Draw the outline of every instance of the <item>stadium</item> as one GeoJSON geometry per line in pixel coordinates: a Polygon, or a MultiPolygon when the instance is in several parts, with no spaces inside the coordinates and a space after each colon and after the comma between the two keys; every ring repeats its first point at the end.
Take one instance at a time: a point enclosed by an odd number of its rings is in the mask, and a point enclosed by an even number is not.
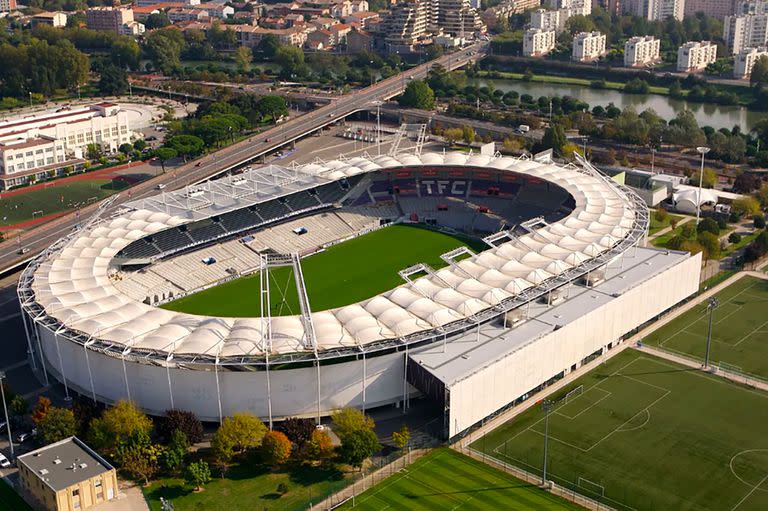
{"type": "Polygon", "coordinates": [[[190,410],[210,422],[244,409],[271,421],[293,416],[320,418],[347,404],[365,409],[389,405],[407,407],[410,398],[421,395],[438,403],[444,411],[442,435],[452,437],[619,343],[625,336],[697,290],[701,256],[643,248],[649,223],[647,207],[631,190],[603,175],[584,160],[562,166],[546,158],[521,158],[456,152],[414,153],[356,157],[288,166],[270,165],[111,208],[109,201],[92,217],[32,261],[22,275],[18,289],[30,353],[43,370],[71,390],[105,403],[128,398],[153,415],[171,408],[190,410]]]}

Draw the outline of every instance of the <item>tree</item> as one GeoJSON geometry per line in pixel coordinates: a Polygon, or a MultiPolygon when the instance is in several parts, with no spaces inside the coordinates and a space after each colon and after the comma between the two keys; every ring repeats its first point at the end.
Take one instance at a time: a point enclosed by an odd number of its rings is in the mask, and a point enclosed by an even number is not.
{"type": "Polygon", "coordinates": [[[379,451],[381,447],[375,434],[371,429],[359,429],[351,432],[342,437],[342,443],[339,450],[339,455],[340,459],[354,467],[361,468],[363,461],[379,451]]]}
{"type": "Polygon", "coordinates": [[[205,146],[204,140],[194,135],[177,135],[170,138],[166,141],[166,146],[171,148],[186,161],[188,157],[193,157],[199,155],[203,150],[205,146]]]}
{"type": "Polygon", "coordinates": [[[267,34],[260,40],[257,46],[257,50],[262,54],[265,59],[273,59],[277,52],[280,47],[279,39],[273,34],[267,34]]]}
{"type": "Polygon", "coordinates": [[[739,243],[742,239],[741,235],[737,232],[731,232],[728,237],[728,239],[729,243],[734,244],[739,243]]]}
{"type": "Polygon", "coordinates": [[[168,441],[172,439],[176,431],[181,431],[185,436],[189,444],[194,444],[202,441],[203,435],[203,427],[201,422],[194,413],[184,410],[169,409],[165,411],[165,415],[158,420],[157,427],[157,431],[160,436],[168,441]]]}
{"type": "Polygon", "coordinates": [[[666,221],[668,217],[669,216],[667,210],[662,207],[660,207],[655,210],[654,215],[656,221],[660,223],[662,223],[666,221]]]}
{"type": "Polygon", "coordinates": [[[239,69],[243,71],[249,71],[253,59],[253,55],[251,49],[246,46],[239,46],[235,51],[233,57],[234,61],[239,69]]]}
{"type": "Polygon", "coordinates": [[[122,154],[128,155],[133,152],[134,146],[130,143],[123,143],[118,147],[119,152],[124,153],[122,154]]]}
{"type": "Polygon", "coordinates": [[[373,431],[375,424],[372,418],[366,415],[361,411],[352,407],[345,407],[332,413],[333,431],[341,438],[347,436],[356,431],[373,431]]]}
{"type": "Polygon", "coordinates": [[[310,439],[306,444],[305,451],[305,455],[308,460],[319,461],[329,458],[333,452],[333,444],[330,435],[324,430],[315,429],[312,433],[310,439]]]}
{"type": "Polygon", "coordinates": [[[458,140],[462,139],[463,135],[463,130],[460,128],[449,128],[444,130],[442,135],[448,145],[451,146],[455,144],[458,140]]]}
{"type": "Polygon", "coordinates": [[[211,479],[211,475],[209,466],[205,461],[201,460],[197,462],[190,463],[185,473],[185,481],[190,485],[195,487],[195,491],[200,491],[203,485],[207,484],[211,479]]]}
{"type": "Polygon", "coordinates": [[[142,151],[147,147],[147,143],[144,139],[140,138],[140,139],[136,140],[133,145],[134,149],[138,151],[142,151]]]}
{"type": "Polygon", "coordinates": [[[542,140],[542,146],[545,148],[552,148],[554,153],[561,155],[563,154],[563,149],[567,142],[564,129],[560,124],[553,124],[545,130],[542,140]]]}
{"type": "Polygon", "coordinates": [[[32,420],[36,425],[40,423],[47,414],[51,407],[51,400],[44,396],[40,396],[36,405],[32,413],[32,420]]]}
{"type": "Polygon", "coordinates": [[[184,37],[179,31],[170,29],[162,29],[151,32],[146,39],[144,47],[155,68],[168,75],[181,66],[181,53],[185,44],[184,37]]]}
{"type": "Polygon", "coordinates": [[[213,436],[211,446],[214,456],[223,473],[225,468],[237,454],[242,454],[245,450],[259,447],[266,432],[264,424],[255,415],[245,412],[235,413],[232,417],[226,417],[219,428],[213,436]]]}
{"type": "Polygon", "coordinates": [[[465,143],[470,144],[474,142],[475,138],[475,132],[473,128],[469,126],[464,125],[462,128],[462,137],[465,143]]]}
{"type": "Polygon", "coordinates": [[[735,177],[733,185],[733,190],[738,193],[750,193],[760,188],[762,183],[760,177],[750,172],[744,172],[735,177]]]}
{"type": "Polygon", "coordinates": [[[114,65],[122,69],[129,68],[135,70],[139,69],[141,54],[141,49],[138,43],[132,38],[128,36],[121,36],[114,41],[110,49],[110,59],[114,65]]]}
{"type": "MultiPolygon", "coordinates": [[[[714,188],[717,181],[717,176],[714,170],[705,167],[702,182],[702,188],[714,188]]],[[[699,169],[693,173],[689,179],[689,182],[693,184],[698,185],[701,173],[699,169]]]]}
{"type": "Polygon", "coordinates": [[[410,433],[409,429],[407,425],[403,425],[400,430],[393,433],[392,438],[393,442],[398,449],[402,450],[406,448],[410,440],[410,433]]]}
{"type": "Polygon", "coordinates": [[[166,12],[162,11],[157,13],[153,13],[148,16],[144,22],[145,27],[148,31],[165,27],[171,25],[171,21],[168,17],[166,12]]]}
{"type": "Polygon", "coordinates": [[[264,463],[270,466],[276,466],[284,464],[290,457],[292,450],[292,446],[291,442],[285,434],[279,431],[267,431],[262,440],[261,451],[262,459],[264,463]]]}
{"type": "Polygon", "coordinates": [[[183,468],[186,456],[189,451],[189,444],[185,435],[179,430],[175,430],[168,445],[163,453],[162,462],[165,469],[171,475],[177,474],[183,468]]]}
{"type": "Polygon", "coordinates": [[[763,55],[757,59],[753,66],[750,78],[750,84],[755,87],[758,88],[768,85],[768,56],[763,55]]]}
{"type": "Polygon", "coordinates": [[[426,110],[433,110],[435,106],[435,96],[434,92],[427,83],[421,80],[411,80],[408,84],[403,94],[398,97],[398,101],[401,106],[426,110]]]}
{"type": "Polygon", "coordinates": [[[260,98],[257,102],[255,106],[256,111],[260,113],[262,119],[269,117],[275,122],[281,117],[288,115],[288,106],[284,96],[268,95],[260,98]]]}
{"type": "Polygon", "coordinates": [[[70,409],[55,407],[51,407],[42,419],[37,423],[38,433],[44,444],[54,443],[74,435],[77,433],[77,424],[73,413],[70,409]]]}
{"type": "Polygon", "coordinates": [[[304,418],[288,418],[279,423],[278,424],[275,429],[285,434],[285,435],[291,442],[297,446],[301,446],[310,440],[314,431],[316,431],[315,423],[312,419],[304,418]]]}
{"type": "Polygon", "coordinates": [[[698,242],[701,246],[705,260],[716,259],[720,258],[720,242],[717,235],[710,232],[701,232],[698,237],[698,242]]]}
{"type": "Polygon", "coordinates": [[[91,143],[86,145],[86,157],[90,160],[96,160],[101,157],[101,147],[97,144],[91,143]]]}
{"type": "Polygon", "coordinates": [[[104,449],[108,452],[113,450],[121,443],[132,437],[142,434],[148,436],[152,428],[152,421],[130,401],[120,400],[112,407],[105,410],[101,417],[96,418],[91,421],[90,434],[91,443],[98,448],[104,449]]]}
{"type": "Polygon", "coordinates": [[[138,432],[130,438],[122,440],[115,453],[115,458],[123,471],[132,477],[143,481],[145,485],[158,473],[160,466],[160,461],[164,455],[164,451],[162,447],[151,443],[148,433],[138,432]]]}
{"type": "Polygon", "coordinates": [[[697,226],[697,230],[699,233],[708,232],[714,234],[715,236],[719,235],[720,228],[716,220],[712,218],[703,218],[697,226]]]}
{"type": "Polygon", "coordinates": [[[123,95],[128,89],[127,75],[125,70],[115,65],[107,65],[102,69],[98,86],[100,93],[104,95],[123,95]]]}
{"type": "Polygon", "coordinates": [[[177,156],[176,150],[168,147],[159,147],[155,152],[155,154],[159,161],[160,161],[163,173],[166,171],[165,167],[165,163],[169,160],[177,156]]]}
{"type": "Polygon", "coordinates": [[[731,207],[733,212],[740,216],[746,215],[748,216],[752,216],[760,212],[760,205],[758,201],[753,197],[742,197],[744,198],[735,199],[732,203],[731,207]]]}
{"type": "Polygon", "coordinates": [[[10,401],[10,407],[12,415],[18,417],[22,417],[28,413],[29,409],[29,402],[20,395],[15,395],[10,401]]]}
{"type": "Polygon", "coordinates": [[[766,220],[764,215],[762,214],[755,214],[753,217],[753,226],[757,229],[764,229],[766,226],[766,220]]]}
{"type": "Polygon", "coordinates": [[[279,47],[275,53],[274,60],[286,73],[291,74],[296,73],[300,67],[304,65],[305,57],[303,50],[295,46],[284,45],[279,47]]]}

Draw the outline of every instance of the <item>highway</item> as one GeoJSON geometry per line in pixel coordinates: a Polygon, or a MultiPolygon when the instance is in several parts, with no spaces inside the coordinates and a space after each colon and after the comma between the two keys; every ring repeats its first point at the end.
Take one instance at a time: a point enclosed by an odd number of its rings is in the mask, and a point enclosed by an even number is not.
{"type": "MultiPolygon", "coordinates": [[[[177,189],[187,185],[199,182],[244,165],[286,144],[310,134],[325,126],[336,122],[355,112],[369,108],[378,101],[385,100],[401,94],[409,80],[425,78],[431,65],[440,64],[447,69],[452,70],[485,57],[488,42],[478,42],[457,52],[451,53],[349,94],[337,98],[330,104],[291,119],[249,139],[240,142],[185,165],[176,168],[171,172],[146,180],[123,192],[112,207],[116,207],[123,203],[157,194],[158,185],[163,184],[169,189],[177,189]]],[[[93,204],[23,233],[20,237],[0,244],[0,272],[5,272],[23,263],[52,244],[57,239],[93,214],[98,205],[93,204]],[[19,254],[21,246],[30,249],[26,254],[19,254]]]]}

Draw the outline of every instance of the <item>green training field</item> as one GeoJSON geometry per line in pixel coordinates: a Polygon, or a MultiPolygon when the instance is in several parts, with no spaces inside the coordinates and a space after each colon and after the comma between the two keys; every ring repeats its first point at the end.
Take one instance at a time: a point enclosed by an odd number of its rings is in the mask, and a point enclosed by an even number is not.
{"type": "MultiPolygon", "coordinates": [[[[744,277],[717,294],[719,305],[714,311],[710,360],[713,365],[721,364],[731,370],[753,374],[768,379],[768,316],[766,316],[766,306],[768,302],[768,281],[751,277],[744,277]]],[[[658,346],[669,351],[683,354],[704,360],[709,318],[705,301],[654,332],[643,340],[646,344],[658,346]]]]}
{"type": "Polygon", "coordinates": [[[7,197],[0,193],[0,225],[9,225],[81,207],[100,200],[127,187],[127,183],[118,180],[100,179],[75,181],[64,184],[57,184],[53,182],[50,186],[7,197]]]}
{"type": "Polygon", "coordinates": [[[581,508],[551,494],[482,463],[447,448],[436,450],[356,497],[354,507],[351,501],[337,509],[381,510],[386,509],[431,510],[535,510],[541,511],[558,510],[576,510],[581,508]]]}
{"type": "Polygon", "coordinates": [[[32,509],[22,498],[16,491],[3,480],[0,483],[0,511],[32,511],[32,509]]]}
{"type": "MultiPolygon", "coordinates": [[[[358,302],[404,283],[397,272],[411,265],[422,262],[437,268],[445,265],[439,255],[463,245],[479,250],[486,248],[481,243],[418,227],[403,225],[393,225],[334,246],[318,254],[303,259],[301,263],[310,304],[314,312],[358,302]]],[[[166,304],[162,308],[194,314],[234,317],[254,317],[260,314],[259,302],[260,276],[254,275],[220,285],[166,304]]],[[[297,295],[291,267],[270,270],[271,314],[281,315],[297,314],[299,310],[297,295]]]]}
{"type": "MultiPolygon", "coordinates": [[[[599,500],[620,511],[669,510],[724,510],[755,511],[768,509],[768,437],[765,433],[768,422],[768,394],[751,390],[715,376],[681,366],[628,349],[579,379],[555,396],[557,402],[549,417],[549,452],[548,477],[557,483],[599,500]]],[[[496,458],[539,474],[543,465],[544,414],[540,406],[535,406],[471,445],[496,458]]]]}

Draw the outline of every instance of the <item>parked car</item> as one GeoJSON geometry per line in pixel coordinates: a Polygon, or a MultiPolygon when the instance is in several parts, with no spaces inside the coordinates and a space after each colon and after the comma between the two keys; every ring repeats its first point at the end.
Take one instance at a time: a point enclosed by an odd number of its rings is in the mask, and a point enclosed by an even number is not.
{"type": "Polygon", "coordinates": [[[18,250],[18,254],[21,255],[27,254],[30,250],[29,248],[25,247],[22,248],[18,250]]]}
{"type": "Polygon", "coordinates": [[[0,467],[5,468],[9,468],[11,465],[10,461],[8,460],[6,456],[1,453],[0,454],[0,467]]]}
{"type": "Polygon", "coordinates": [[[30,440],[33,436],[32,432],[23,432],[19,434],[18,434],[16,438],[16,442],[19,444],[22,444],[30,440]]]}
{"type": "Polygon", "coordinates": [[[157,191],[158,190],[161,190],[167,187],[166,186],[166,185],[161,183],[156,186],[157,191]]]}

